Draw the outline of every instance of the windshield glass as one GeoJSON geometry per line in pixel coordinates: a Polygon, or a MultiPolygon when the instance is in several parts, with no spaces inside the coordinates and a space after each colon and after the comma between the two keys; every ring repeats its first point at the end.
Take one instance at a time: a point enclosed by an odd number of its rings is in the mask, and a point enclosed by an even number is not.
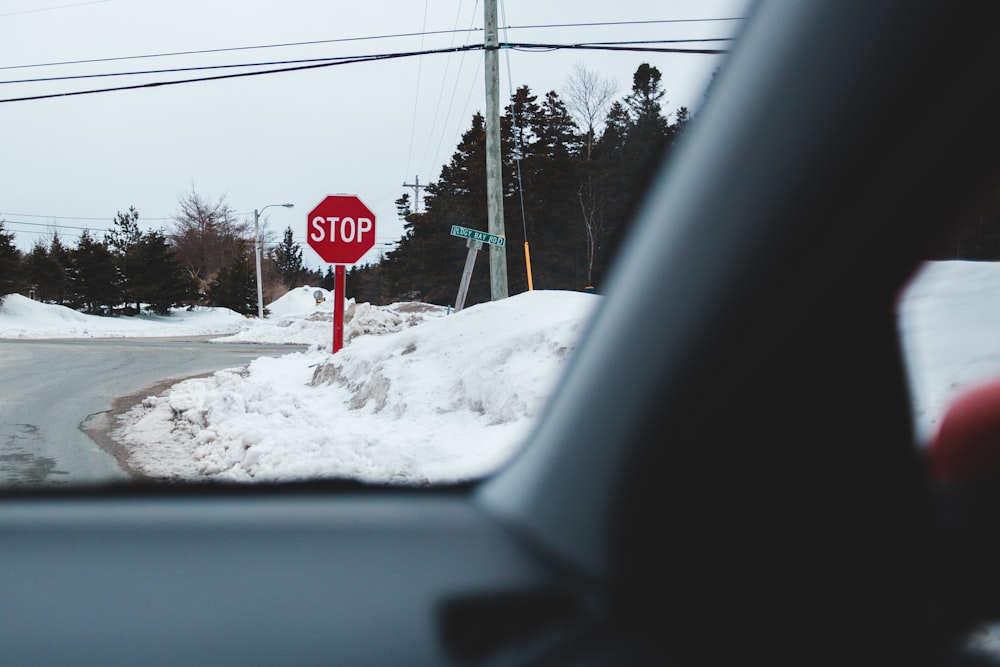
{"type": "Polygon", "coordinates": [[[488,474],[509,459],[532,426],[599,302],[613,256],[652,169],[683,137],[742,23],[746,2],[523,2],[474,2],[385,3],[342,10],[328,2],[156,2],[7,5],[0,26],[5,51],[0,101],[8,169],[0,209],[0,486],[44,486],[156,480],[268,482],[337,477],[410,486],[464,481],[488,474]]]}

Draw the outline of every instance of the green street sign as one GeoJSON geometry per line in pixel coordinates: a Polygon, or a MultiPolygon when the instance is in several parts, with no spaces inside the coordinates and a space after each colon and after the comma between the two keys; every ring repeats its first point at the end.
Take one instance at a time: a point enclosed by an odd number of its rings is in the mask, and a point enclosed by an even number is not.
{"type": "Polygon", "coordinates": [[[451,235],[463,238],[469,238],[482,243],[486,243],[500,247],[505,247],[505,237],[487,233],[455,225],[451,226],[451,235]]]}

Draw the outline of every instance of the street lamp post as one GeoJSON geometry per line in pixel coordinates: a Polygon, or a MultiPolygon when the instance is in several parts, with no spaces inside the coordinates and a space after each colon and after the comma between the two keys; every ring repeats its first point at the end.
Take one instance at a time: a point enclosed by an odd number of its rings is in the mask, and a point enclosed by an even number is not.
{"type": "Polygon", "coordinates": [[[256,281],[258,312],[258,319],[264,319],[263,306],[262,283],[261,260],[261,247],[262,243],[259,224],[260,214],[267,208],[275,206],[280,207],[291,208],[295,205],[289,203],[283,204],[275,204],[267,205],[258,210],[254,209],[255,239],[256,281]]]}

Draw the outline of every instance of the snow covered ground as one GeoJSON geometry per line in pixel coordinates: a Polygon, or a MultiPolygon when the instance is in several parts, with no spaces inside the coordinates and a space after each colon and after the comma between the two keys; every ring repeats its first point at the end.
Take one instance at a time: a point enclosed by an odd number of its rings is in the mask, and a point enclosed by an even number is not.
{"type": "Polygon", "coordinates": [[[0,310],[0,338],[26,338],[31,339],[54,338],[156,337],[167,336],[194,336],[217,335],[238,332],[250,326],[247,319],[231,310],[215,308],[196,308],[192,310],[177,310],[171,316],[149,315],[145,314],[134,317],[101,317],[86,315],[66,307],[36,302],[18,294],[6,295],[0,310]]]}
{"type": "MultiPolygon", "coordinates": [[[[466,479],[488,473],[510,456],[554,384],[559,365],[568,354],[599,297],[571,292],[533,292],[442,317],[440,312],[415,312],[417,303],[384,308],[357,307],[345,330],[358,333],[337,356],[315,346],[311,351],[255,360],[248,368],[218,372],[213,377],[182,382],[165,395],[149,398],[128,413],[116,435],[131,452],[132,465],[158,478],[207,478],[244,481],[342,477],[381,482],[419,484],[466,479]],[[382,318],[403,319],[394,334],[378,335],[391,329],[382,318]],[[376,321],[378,328],[361,324],[376,321]]],[[[328,318],[318,335],[327,349],[332,325],[328,318]]],[[[255,328],[228,339],[261,338],[263,328],[255,328]]]]}
{"type": "MultiPolygon", "coordinates": [[[[448,314],[445,308],[412,302],[383,307],[348,302],[344,350],[331,357],[332,319],[331,295],[317,307],[311,287],[302,287],[269,305],[270,317],[258,322],[218,308],[180,311],[170,317],[100,318],[10,295],[0,309],[0,338],[187,336],[218,336],[218,340],[308,344],[311,349],[276,359],[260,358],[248,366],[180,383],[162,395],[150,397],[122,416],[115,435],[131,453],[131,465],[150,476],[167,479],[283,480],[323,477],[348,477],[372,481],[418,484],[478,477],[494,469],[513,453],[550,393],[561,368],[602,297],[570,292],[534,292],[448,314]]],[[[900,301],[900,328],[910,363],[918,434],[929,437],[949,401],[964,388],[1000,372],[1000,263],[942,262],[928,265],[900,301]]]]}

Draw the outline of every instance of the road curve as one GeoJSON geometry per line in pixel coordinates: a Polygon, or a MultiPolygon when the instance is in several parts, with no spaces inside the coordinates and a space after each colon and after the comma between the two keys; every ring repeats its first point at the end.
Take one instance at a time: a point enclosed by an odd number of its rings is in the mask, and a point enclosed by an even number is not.
{"type": "Polygon", "coordinates": [[[117,397],[130,395],[168,379],[178,380],[230,367],[241,366],[260,356],[280,356],[303,348],[299,346],[208,343],[205,337],[193,338],[0,340],[0,486],[86,485],[125,481],[130,477],[113,456],[87,436],[80,427],[95,416],[108,413],[117,397]]]}

